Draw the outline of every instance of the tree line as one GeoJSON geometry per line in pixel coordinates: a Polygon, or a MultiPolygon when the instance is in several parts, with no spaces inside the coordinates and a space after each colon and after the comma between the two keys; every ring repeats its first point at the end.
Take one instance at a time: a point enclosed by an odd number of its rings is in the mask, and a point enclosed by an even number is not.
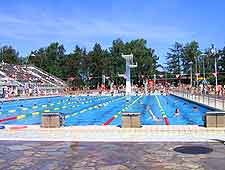
{"type": "Polygon", "coordinates": [[[106,84],[108,85],[113,82],[116,86],[125,82],[124,78],[117,75],[125,73],[125,59],[122,58],[121,54],[128,54],[132,53],[134,56],[134,63],[138,63],[138,67],[132,70],[132,77],[133,83],[141,85],[144,77],[145,78],[156,73],[159,65],[158,62],[159,57],[156,54],[154,49],[147,47],[147,41],[143,39],[138,39],[126,42],[120,39],[115,39],[112,43],[111,47],[106,49],[102,48],[101,44],[97,43],[93,46],[93,48],[89,51],[76,45],[72,52],[67,53],[63,45],[57,42],[51,43],[49,46],[34,50],[26,57],[19,57],[19,53],[14,49],[10,46],[2,46],[0,53],[0,59],[7,63],[16,64],[31,64],[36,66],[66,81],[70,85],[76,87],[81,87],[86,86],[94,88],[100,86],[104,78],[102,77],[106,77],[106,84]]]}
{"type": "Polygon", "coordinates": [[[29,55],[25,57],[20,57],[18,51],[11,46],[2,46],[0,49],[0,60],[12,64],[31,64],[36,66],[66,81],[70,85],[76,87],[82,87],[86,86],[94,88],[100,86],[105,76],[107,85],[113,82],[115,85],[124,84],[126,80],[118,74],[124,74],[125,70],[125,59],[122,58],[122,54],[128,54],[132,53],[134,56],[134,63],[138,64],[137,68],[132,69],[131,77],[134,84],[142,85],[144,79],[153,79],[154,75],[167,74],[168,77],[174,77],[177,75],[190,75],[190,71],[192,70],[193,78],[196,79],[195,73],[200,73],[199,77],[203,77],[203,72],[205,72],[206,78],[211,84],[215,84],[215,79],[213,75],[215,71],[215,57],[217,62],[218,76],[218,83],[224,84],[225,80],[225,47],[222,49],[218,49],[217,54],[212,54],[210,47],[204,50],[200,50],[199,43],[196,41],[189,42],[185,44],[177,42],[169,49],[166,55],[166,62],[163,71],[157,68],[162,67],[158,62],[159,58],[153,48],[147,47],[147,41],[143,39],[138,39],[125,42],[121,39],[117,39],[112,41],[111,47],[105,49],[98,43],[95,44],[92,49],[88,51],[84,48],[80,48],[77,44],[70,53],[66,53],[64,45],[57,42],[53,42],[46,47],[31,51],[29,55]]]}
{"type": "Polygon", "coordinates": [[[215,84],[215,58],[216,60],[216,64],[218,79],[218,83],[224,85],[225,81],[225,46],[223,49],[219,49],[216,51],[212,52],[212,47],[207,48],[203,50],[200,50],[199,44],[197,41],[194,41],[184,44],[177,42],[176,41],[172,47],[171,47],[167,53],[166,58],[166,70],[170,77],[177,75],[188,75],[190,76],[192,70],[192,72],[193,78],[196,83],[197,77],[196,73],[197,73],[199,78],[201,78],[200,83],[203,78],[205,72],[205,78],[207,82],[211,84],[215,84]]]}

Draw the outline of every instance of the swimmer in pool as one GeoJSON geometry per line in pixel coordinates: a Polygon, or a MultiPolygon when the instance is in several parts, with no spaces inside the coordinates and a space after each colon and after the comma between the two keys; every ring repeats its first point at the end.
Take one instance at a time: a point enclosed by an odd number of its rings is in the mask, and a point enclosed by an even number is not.
{"type": "Polygon", "coordinates": [[[103,107],[103,103],[102,105],[97,105],[95,106],[99,109],[103,107]]]}
{"type": "Polygon", "coordinates": [[[180,111],[177,107],[174,114],[175,116],[179,116],[180,115],[180,111]]]}
{"type": "Polygon", "coordinates": [[[149,111],[150,110],[150,106],[148,105],[146,105],[146,110],[149,111]]]}
{"type": "MultiPolygon", "coordinates": [[[[160,118],[155,116],[152,111],[150,106],[148,105],[146,105],[146,111],[148,111],[154,121],[162,121],[162,119],[160,119],[160,118]]],[[[150,120],[150,117],[149,118],[150,120]]]]}
{"type": "Polygon", "coordinates": [[[158,117],[157,117],[156,121],[162,121],[162,118],[158,117]]]}
{"type": "Polygon", "coordinates": [[[194,113],[195,112],[199,111],[198,107],[196,106],[194,106],[193,109],[194,113]]]}

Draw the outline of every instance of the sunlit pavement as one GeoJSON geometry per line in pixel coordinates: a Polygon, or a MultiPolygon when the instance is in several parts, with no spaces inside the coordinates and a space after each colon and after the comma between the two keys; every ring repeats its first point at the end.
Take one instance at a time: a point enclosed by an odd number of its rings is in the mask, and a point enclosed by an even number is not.
{"type": "Polygon", "coordinates": [[[225,128],[206,128],[198,126],[186,125],[169,125],[171,126],[160,125],[144,126],[141,128],[121,128],[114,126],[72,126],[60,128],[41,128],[37,125],[26,126],[28,127],[24,129],[14,130],[9,129],[14,125],[9,126],[9,124],[5,129],[0,131],[0,140],[12,140],[35,141],[90,141],[94,142],[99,141],[105,141],[112,142],[116,141],[121,142],[127,142],[131,141],[136,142],[162,141],[169,142],[167,141],[180,142],[213,142],[217,140],[225,140],[225,128]]]}
{"type": "Polygon", "coordinates": [[[6,170],[9,169],[23,169],[60,170],[64,169],[85,170],[143,170],[186,169],[188,170],[193,169],[212,169],[214,170],[219,169],[224,170],[225,164],[225,146],[223,143],[225,139],[225,128],[206,128],[198,126],[192,126],[188,125],[182,126],[168,126],[162,125],[144,126],[141,128],[121,128],[113,126],[72,126],[54,129],[42,128],[39,126],[29,126],[25,129],[13,130],[9,129],[14,125],[7,125],[5,129],[0,131],[0,169],[6,170]]]}
{"type": "Polygon", "coordinates": [[[148,170],[153,169],[153,170],[176,169],[188,170],[193,169],[211,169],[215,170],[218,169],[224,170],[225,164],[225,147],[221,142],[213,143],[204,143],[164,142],[137,142],[133,143],[115,142],[51,142],[7,141],[0,141],[0,169],[30,169],[34,170],[38,169],[45,170],[60,170],[64,169],[85,170],[148,170]]]}

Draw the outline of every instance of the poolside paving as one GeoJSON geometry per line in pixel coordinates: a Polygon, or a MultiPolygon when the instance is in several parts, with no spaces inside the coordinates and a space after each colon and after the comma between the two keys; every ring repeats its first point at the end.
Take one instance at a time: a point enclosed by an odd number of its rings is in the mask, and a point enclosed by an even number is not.
{"type": "Polygon", "coordinates": [[[195,169],[225,169],[225,146],[223,143],[225,140],[225,128],[206,128],[198,126],[187,125],[171,126],[160,125],[152,126],[144,126],[141,128],[121,128],[114,126],[74,126],[59,128],[41,128],[37,125],[28,126],[24,129],[15,130],[10,129],[13,125],[7,125],[6,128],[0,131],[0,170],[10,169],[14,170],[18,169],[47,170],[59,170],[63,169],[86,170],[147,170],[182,169],[186,170],[195,169]]]}
{"type": "Polygon", "coordinates": [[[61,170],[65,169],[82,170],[158,170],[180,169],[185,170],[193,170],[191,169],[200,170],[202,169],[225,170],[225,146],[219,142],[215,143],[199,142],[195,143],[175,142],[55,142],[45,141],[41,142],[21,141],[0,141],[0,169],[6,170],[10,169],[13,170],[23,170],[27,169],[38,170],[38,169],[45,170],[61,170]],[[203,153],[201,149],[203,147],[209,150],[203,153]],[[188,147],[188,151],[186,154],[184,149],[188,147]],[[191,149],[194,153],[190,152],[191,149]],[[192,149],[189,147],[195,147],[192,149]],[[180,150],[182,152],[176,152],[180,150]]]}

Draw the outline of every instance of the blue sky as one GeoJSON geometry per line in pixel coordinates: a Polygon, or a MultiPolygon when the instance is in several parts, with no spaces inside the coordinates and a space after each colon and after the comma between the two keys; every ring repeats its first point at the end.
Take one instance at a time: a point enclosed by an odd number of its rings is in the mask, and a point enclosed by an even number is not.
{"type": "Polygon", "coordinates": [[[165,62],[164,57],[169,48],[176,41],[185,43],[196,39],[200,44],[201,49],[207,48],[211,43],[215,43],[217,48],[221,48],[225,46],[225,1],[221,0],[216,0],[214,5],[212,0],[1,0],[0,9],[0,45],[6,44],[14,46],[19,51],[21,55],[28,55],[31,50],[46,46],[51,42],[57,41],[64,44],[68,53],[77,44],[88,49],[92,47],[95,42],[101,43],[105,49],[110,47],[113,39],[120,38],[126,41],[138,38],[145,38],[148,42],[148,46],[156,49],[156,53],[160,56],[160,64],[165,62]]]}

